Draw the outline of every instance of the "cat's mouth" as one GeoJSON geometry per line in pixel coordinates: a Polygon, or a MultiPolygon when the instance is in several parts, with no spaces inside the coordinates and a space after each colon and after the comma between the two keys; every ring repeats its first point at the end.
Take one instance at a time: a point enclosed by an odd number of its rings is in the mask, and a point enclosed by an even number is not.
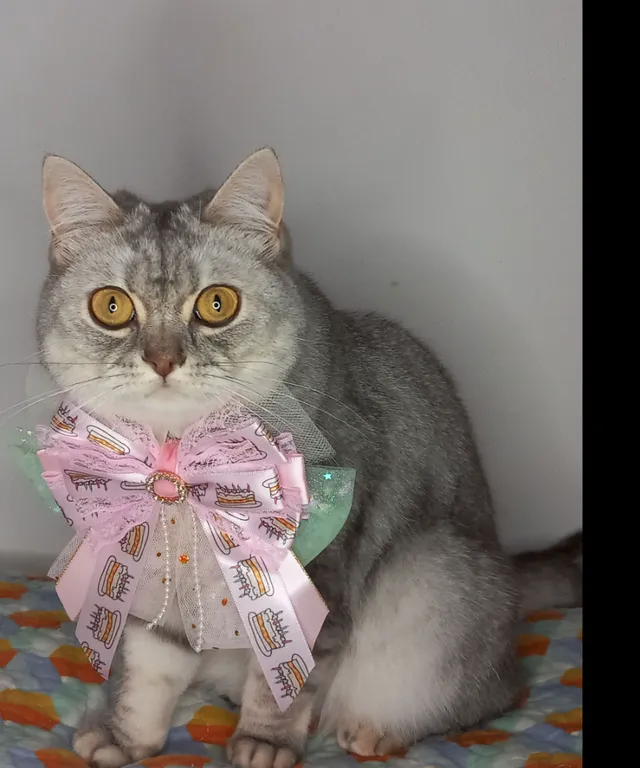
{"type": "Polygon", "coordinates": [[[145,398],[158,397],[168,397],[183,394],[182,389],[177,383],[166,380],[155,382],[149,387],[144,395],[145,398]]]}
{"type": "Polygon", "coordinates": [[[138,390],[140,398],[147,403],[164,407],[170,406],[181,406],[187,403],[202,399],[203,395],[211,397],[210,393],[202,391],[192,386],[189,382],[175,381],[170,380],[153,382],[138,390]]]}

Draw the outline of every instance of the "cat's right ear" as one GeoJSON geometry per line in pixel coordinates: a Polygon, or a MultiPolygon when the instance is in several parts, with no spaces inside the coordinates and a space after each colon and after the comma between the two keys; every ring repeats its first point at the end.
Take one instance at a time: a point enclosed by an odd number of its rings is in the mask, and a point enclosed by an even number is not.
{"type": "Polygon", "coordinates": [[[279,162],[273,150],[269,148],[264,148],[254,153],[241,163],[225,182],[202,213],[202,220],[210,223],[227,222],[261,235],[264,240],[265,252],[280,258],[287,235],[282,221],[284,201],[284,190],[279,162]]]}
{"type": "Polygon", "coordinates": [[[60,263],[67,263],[73,255],[74,248],[65,247],[65,241],[69,241],[70,236],[97,225],[112,226],[119,222],[123,215],[122,211],[112,198],[87,174],[75,164],[59,156],[50,155],[45,158],[43,165],[43,198],[44,208],[52,234],[52,259],[60,263]]]}

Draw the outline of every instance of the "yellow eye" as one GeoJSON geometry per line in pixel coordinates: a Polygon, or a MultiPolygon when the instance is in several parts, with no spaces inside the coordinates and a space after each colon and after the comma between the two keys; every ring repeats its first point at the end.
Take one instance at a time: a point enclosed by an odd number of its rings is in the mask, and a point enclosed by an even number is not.
{"type": "Polygon", "coordinates": [[[105,287],[97,290],[92,294],[89,303],[89,309],[95,320],[105,327],[116,329],[126,326],[135,316],[135,309],[132,300],[127,293],[120,289],[113,287],[105,287]]]}
{"type": "Polygon", "coordinates": [[[196,318],[207,326],[218,327],[225,325],[235,318],[240,306],[240,296],[233,288],[223,285],[213,285],[203,290],[196,300],[194,311],[196,318]]]}

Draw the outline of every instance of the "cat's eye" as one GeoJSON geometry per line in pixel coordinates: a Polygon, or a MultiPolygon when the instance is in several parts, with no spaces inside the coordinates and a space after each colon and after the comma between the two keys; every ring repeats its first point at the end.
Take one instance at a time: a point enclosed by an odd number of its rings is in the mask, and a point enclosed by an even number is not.
{"type": "Polygon", "coordinates": [[[210,327],[219,327],[225,325],[235,318],[240,308],[240,296],[231,286],[221,285],[214,285],[206,288],[201,292],[196,300],[194,308],[194,314],[197,320],[210,327]]]}
{"type": "Polygon", "coordinates": [[[123,328],[132,321],[135,315],[135,308],[132,300],[126,292],[118,288],[112,287],[105,287],[94,291],[89,300],[89,309],[94,319],[103,326],[113,329],[123,328]]]}

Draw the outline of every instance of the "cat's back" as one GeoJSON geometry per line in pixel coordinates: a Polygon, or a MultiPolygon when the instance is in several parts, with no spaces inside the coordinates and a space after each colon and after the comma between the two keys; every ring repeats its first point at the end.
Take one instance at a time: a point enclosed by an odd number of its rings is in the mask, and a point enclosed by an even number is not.
{"type": "Polygon", "coordinates": [[[448,424],[451,429],[467,431],[468,417],[451,376],[434,351],[398,323],[376,313],[356,313],[338,312],[334,337],[343,363],[347,366],[353,387],[395,412],[402,408],[412,413],[413,418],[435,423],[448,424]]]}
{"type": "Polygon", "coordinates": [[[307,309],[309,345],[304,349],[303,370],[308,371],[309,365],[326,367],[326,358],[330,358],[332,374],[327,377],[327,384],[333,383],[348,390],[352,397],[362,399],[364,409],[369,405],[378,404],[385,410],[396,411],[406,405],[423,412],[425,418],[436,419],[440,416],[447,418],[457,413],[466,425],[466,412],[450,375],[435,353],[400,324],[376,312],[350,312],[336,309],[309,275],[297,273],[298,286],[307,309]]]}
{"type": "MultiPolygon", "coordinates": [[[[400,325],[375,313],[364,314],[335,312],[332,319],[333,370],[343,374],[338,385],[333,374],[332,401],[327,401],[327,408],[335,407],[335,400],[341,400],[360,415],[360,419],[346,417],[355,428],[366,422],[359,447],[368,458],[365,472],[379,473],[381,467],[394,466],[396,477],[409,478],[418,477],[440,498],[449,498],[456,489],[467,489],[472,495],[481,497],[483,507],[489,495],[466,409],[458,394],[453,380],[435,353],[400,325]]],[[[330,420],[326,423],[333,433],[347,431],[351,448],[357,448],[353,429],[343,429],[330,420]]],[[[353,461],[357,457],[349,451],[348,458],[353,461]]]]}

